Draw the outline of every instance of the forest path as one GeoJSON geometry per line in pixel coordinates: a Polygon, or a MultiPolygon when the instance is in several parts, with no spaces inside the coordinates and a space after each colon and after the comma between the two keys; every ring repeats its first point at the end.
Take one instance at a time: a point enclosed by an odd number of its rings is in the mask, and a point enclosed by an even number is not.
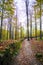
{"type": "Polygon", "coordinates": [[[21,48],[19,53],[15,59],[14,60],[14,65],[41,65],[41,64],[37,62],[33,54],[33,52],[31,48],[31,44],[28,40],[27,42],[27,39],[23,41],[22,44],[22,48],[21,48]]]}

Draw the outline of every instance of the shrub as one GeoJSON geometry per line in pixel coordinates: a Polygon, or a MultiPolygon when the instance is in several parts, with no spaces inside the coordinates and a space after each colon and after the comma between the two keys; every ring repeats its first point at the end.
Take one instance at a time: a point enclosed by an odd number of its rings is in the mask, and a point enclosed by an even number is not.
{"type": "Polygon", "coordinates": [[[16,42],[12,44],[11,44],[6,47],[4,51],[2,49],[0,52],[0,65],[11,65],[12,61],[12,58],[16,56],[17,55],[19,50],[21,46],[21,42],[16,42]]]}
{"type": "Polygon", "coordinates": [[[40,53],[36,53],[35,57],[36,55],[36,58],[42,58],[42,54],[40,53]]]}
{"type": "Polygon", "coordinates": [[[38,61],[39,60],[41,62],[43,62],[43,57],[42,53],[36,53],[36,55],[35,55],[38,61]]]}
{"type": "Polygon", "coordinates": [[[12,59],[12,54],[10,53],[10,49],[5,49],[5,51],[1,51],[0,56],[0,65],[9,65],[12,59]]]}
{"type": "Polygon", "coordinates": [[[4,40],[0,40],[0,43],[4,42],[2,41],[4,40]]]}
{"type": "Polygon", "coordinates": [[[19,50],[21,47],[21,42],[17,42],[9,45],[12,55],[13,54],[15,57],[17,55],[19,50]]]}

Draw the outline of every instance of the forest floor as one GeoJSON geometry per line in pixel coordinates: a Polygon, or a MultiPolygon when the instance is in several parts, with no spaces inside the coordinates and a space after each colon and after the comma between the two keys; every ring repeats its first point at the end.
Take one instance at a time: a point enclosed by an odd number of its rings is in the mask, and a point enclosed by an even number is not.
{"type": "MultiPolygon", "coordinates": [[[[42,53],[43,56],[43,40],[37,40],[33,39],[31,40],[30,38],[29,42],[26,38],[22,43],[22,47],[19,52],[17,56],[15,58],[14,56],[13,63],[12,65],[43,65],[43,62],[41,62],[38,60],[37,59],[35,56],[36,53],[39,52],[37,53],[42,53]]],[[[9,40],[11,41],[8,40],[6,41],[4,41],[3,44],[0,44],[0,50],[2,50],[8,45],[11,43],[16,42],[16,39],[15,41],[13,40],[9,40]]],[[[1,43],[1,42],[0,41],[0,43],[1,43]]]]}
{"type": "Polygon", "coordinates": [[[36,61],[35,53],[38,51],[42,52],[43,54],[42,49],[43,51],[42,46],[42,45],[43,42],[41,40],[42,43],[39,43],[40,41],[34,41],[34,39],[29,41],[27,41],[27,39],[23,41],[22,44],[22,48],[21,48],[19,53],[14,60],[14,63],[12,64],[17,65],[43,65],[42,63],[40,63],[37,59],[36,61]],[[40,44],[41,44],[41,45],[40,46],[40,44]]]}

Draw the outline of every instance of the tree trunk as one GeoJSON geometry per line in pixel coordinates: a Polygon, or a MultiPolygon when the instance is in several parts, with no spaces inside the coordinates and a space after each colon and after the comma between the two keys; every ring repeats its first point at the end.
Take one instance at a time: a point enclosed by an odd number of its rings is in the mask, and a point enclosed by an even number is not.
{"type": "Polygon", "coordinates": [[[12,26],[12,39],[14,39],[14,26],[12,26]]]}
{"type": "Polygon", "coordinates": [[[11,31],[12,23],[11,25],[12,19],[11,17],[8,18],[9,24],[9,39],[11,39],[11,31]]]}
{"type": "Polygon", "coordinates": [[[30,36],[32,40],[32,14],[30,14],[30,36]]]}
{"type": "Polygon", "coordinates": [[[7,41],[8,39],[8,32],[9,34],[8,25],[7,27],[7,41]]]}
{"type": "Polygon", "coordinates": [[[41,16],[41,0],[40,0],[40,39],[42,39],[42,34],[41,36],[42,32],[41,31],[42,31],[42,27],[41,23],[42,25],[41,16]]]}
{"type": "Polygon", "coordinates": [[[29,41],[29,25],[28,14],[28,3],[29,5],[28,0],[26,0],[26,9],[27,21],[27,37],[29,41]]]}
{"type": "Polygon", "coordinates": [[[4,8],[4,4],[5,0],[1,1],[3,2],[2,9],[1,21],[1,26],[0,35],[0,39],[2,39],[2,31],[3,19],[4,8]]]}
{"type": "Polygon", "coordinates": [[[37,41],[37,27],[36,16],[36,8],[34,9],[35,13],[35,35],[37,41]]]}
{"type": "Polygon", "coordinates": [[[16,20],[15,24],[16,22],[15,31],[15,40],[17,40],[17,8],[16,10],[16,20]]]}

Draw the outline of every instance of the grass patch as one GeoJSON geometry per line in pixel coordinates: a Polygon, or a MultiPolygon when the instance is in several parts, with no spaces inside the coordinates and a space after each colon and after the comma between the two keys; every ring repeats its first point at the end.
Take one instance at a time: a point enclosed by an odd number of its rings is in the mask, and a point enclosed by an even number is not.
{"type": "Polygon", "coordinates": [[[40,38],[41,37],[37,37],[37,40],[40,40],[38,41],[43,40],[43,36],[41,40],[40,38]]]}
{"type": "Polygon", "coordinates": [[[0,43],[4,42],[2,41],[4,40],[0,40],[0,43]]]}

